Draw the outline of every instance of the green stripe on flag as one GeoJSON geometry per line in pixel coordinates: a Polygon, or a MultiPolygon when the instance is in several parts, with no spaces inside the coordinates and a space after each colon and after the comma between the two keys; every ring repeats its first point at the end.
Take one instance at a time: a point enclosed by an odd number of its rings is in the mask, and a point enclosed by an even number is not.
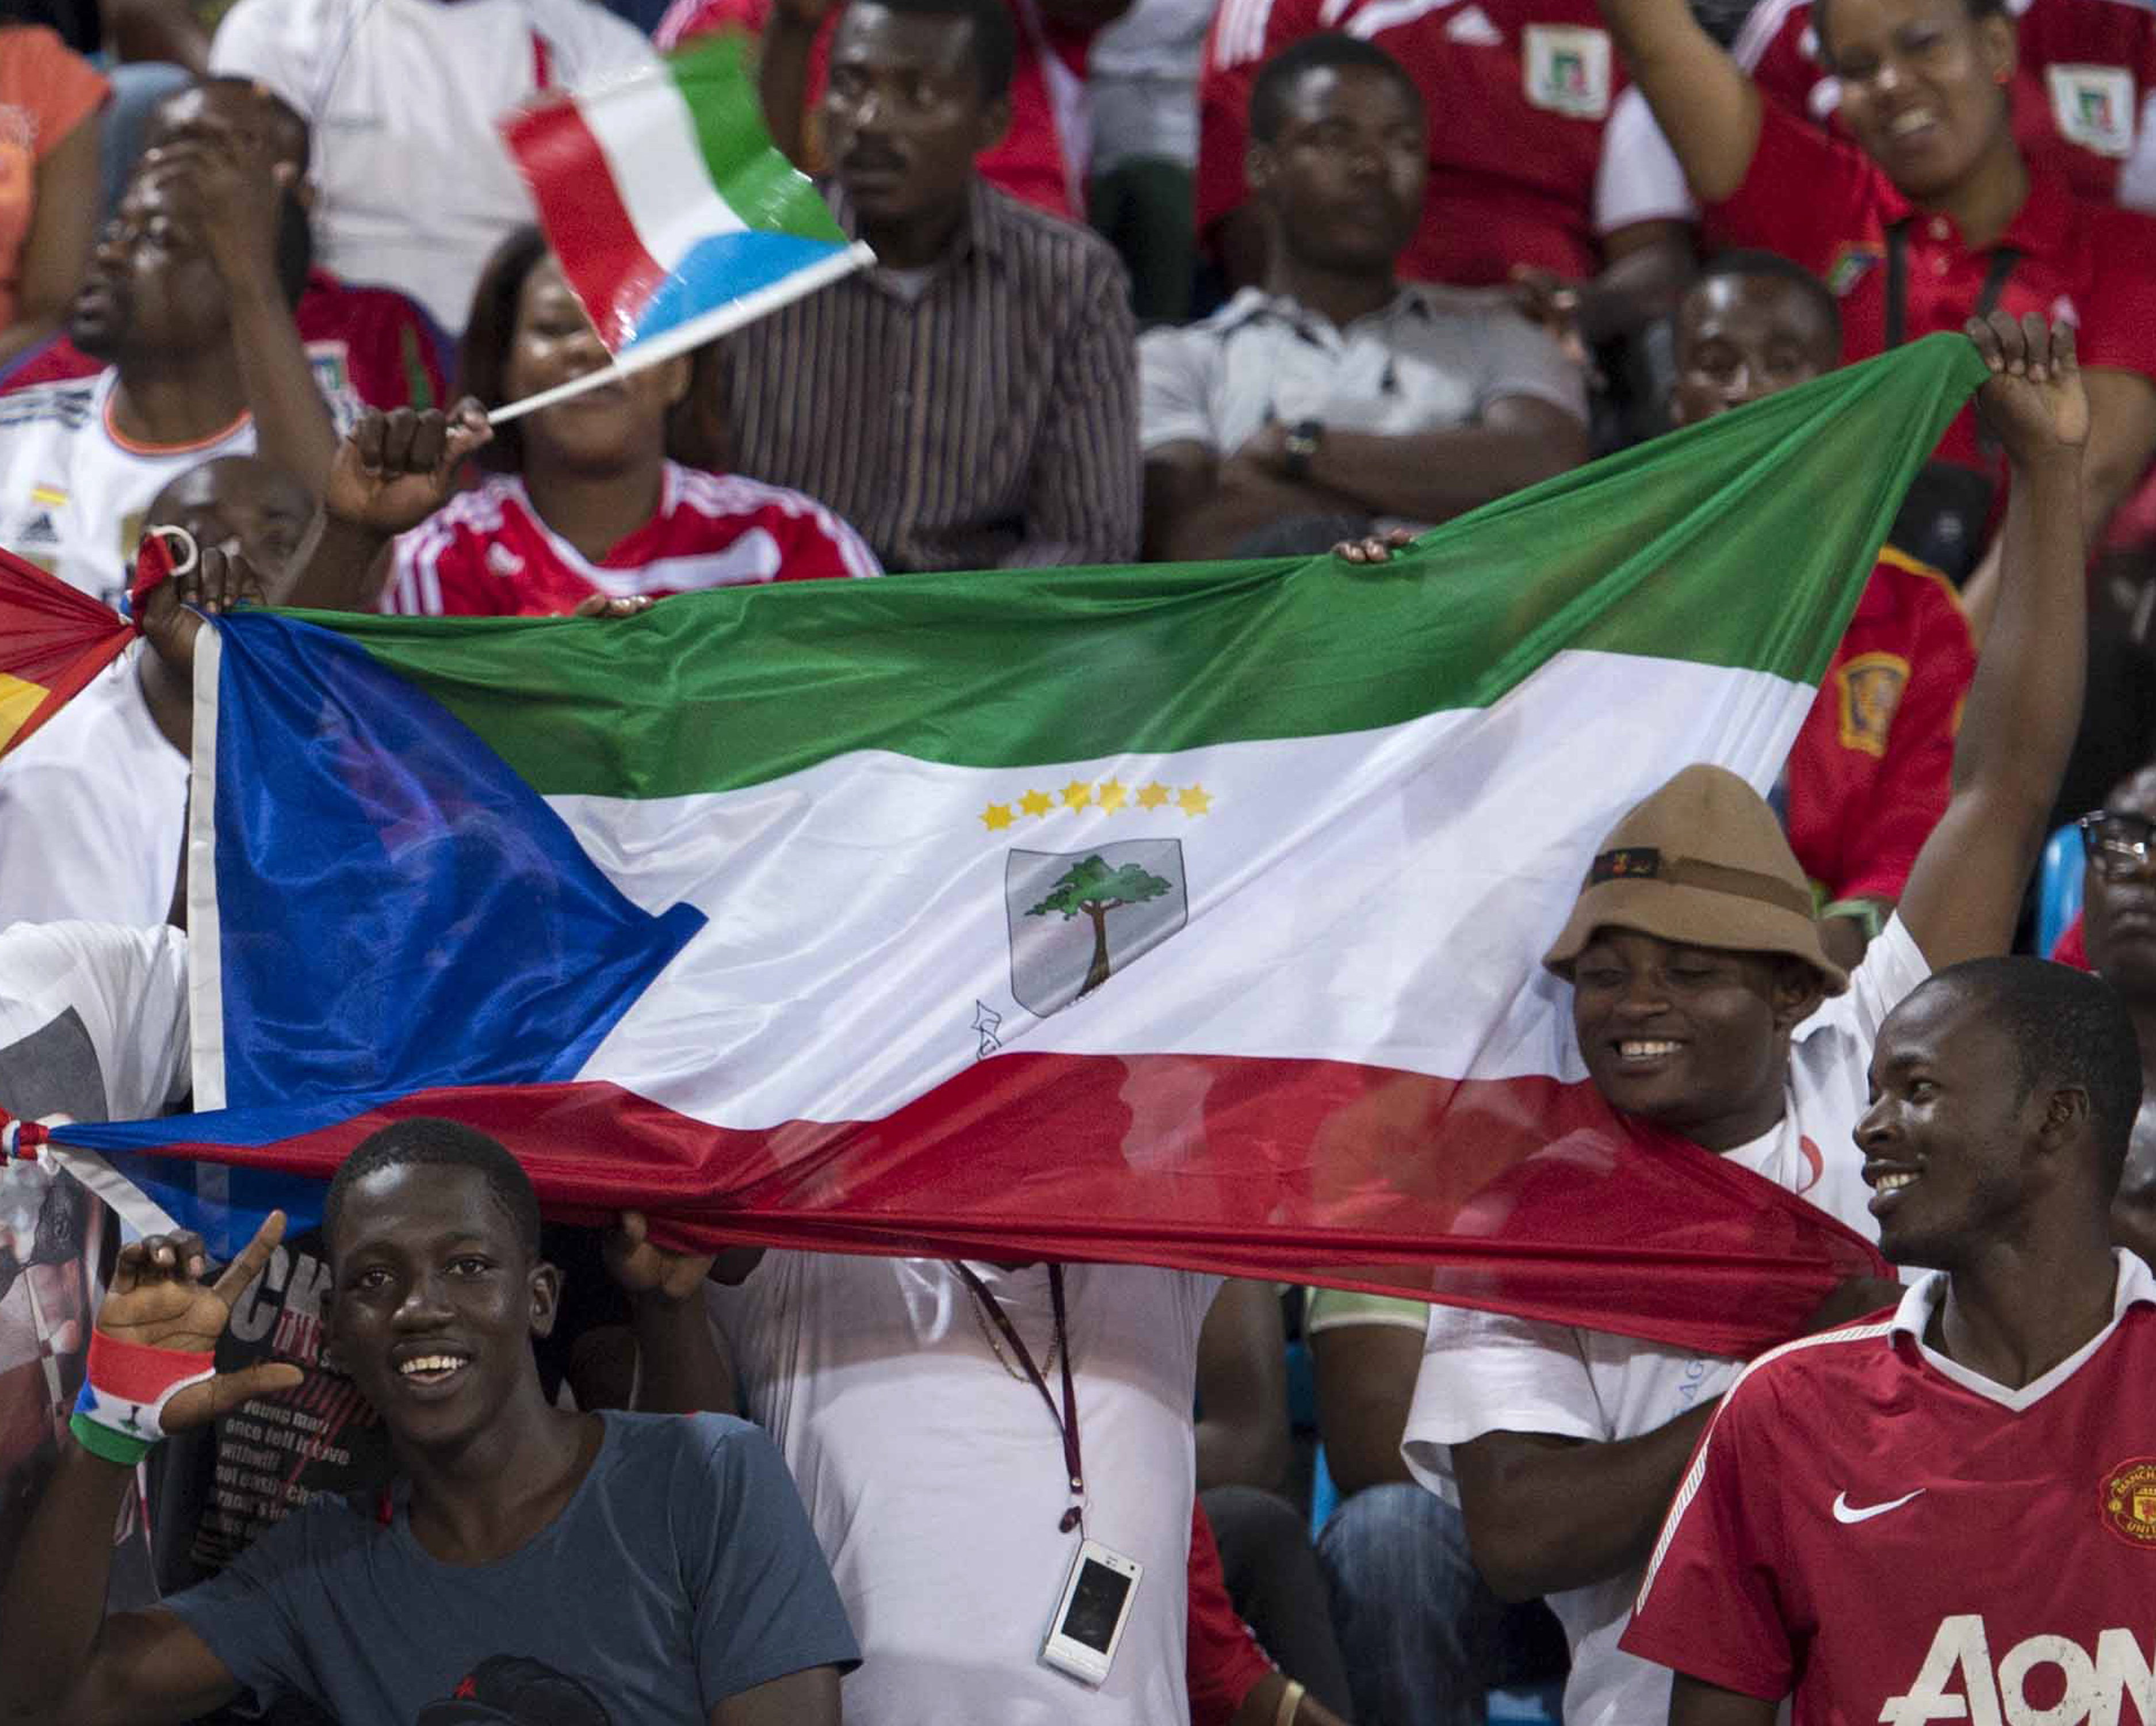
{"type": "Polygon", "coordinates": [[[777,149],[765,126],[745,36],[731,29],[698,39],[666,59],[667,71],[689,110],[707,171],[723,200],[749,229],[844,244],[847,239],[814,187],[777,149]]]}
{"type": "Polygon", "coordinates": [[[1435,532],[1383,570],[1357,570],[1333,560],[922,575],[729,589],[672,599],[634,620],[402,619],[311,613],[449,707],[542,793],[657,797],[752,786],[850,751],[878,749],[951,765],[1004,768],[1366,730],[1495,701],[1562,650],[1579,650],[1689,660],[1816,682],[1832,655],[1912,475],[1985,369],[1963,337],[1936,336],[1496,502],[1435,532]]]}

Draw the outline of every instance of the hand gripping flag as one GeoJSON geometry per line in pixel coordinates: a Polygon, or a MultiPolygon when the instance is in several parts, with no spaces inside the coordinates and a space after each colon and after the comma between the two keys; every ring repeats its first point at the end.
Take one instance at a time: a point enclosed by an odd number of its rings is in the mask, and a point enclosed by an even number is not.
{"type": "Polygon", "coordinates": [[[126,1177],[142,1224],[294,1205],[368,1130],[414,1112],[454,1115],[511,1143],[558,1215],[592,1220],[627,1204],[660,1213],[679,1240],[964,1256],[1121,1259],[1389,1289],[1743,1355],[1789,1333],[1841,1275],[1883,1267],[1865,1241],[1804,1200],[1691,1144],[1629,1128],[1585,1081],[1563,985],[1538,967],[1599,835],[1624,808],[1695,759],[1771,783],[1870,570],[1909,475],[1984,372],[1969,343],[1940,336],[1553,481],[1454,523],[1378,571],[1317,561],[920,576],[696,593],[626,621],[235,614],[200,650],[190,874],[196,1103],[208,1112],[160,1122],[56,1129],[126,1177]]]}
{"type": "Polygon", "coordinates": [[[706,343],[873,260],[867,246],[849,242],[812,184],[780,155],[765,129],[742,36],[728,33],[701,39],[655,66],[581,91],[549,95],[504,118],[501,131],[533,192],[545,229],[567,278],[616,361],[615,367],[513,405],[518,414],[706,343]]]}
{"type": "MultiPolygon", "coordinates": [[[[0,551],[0,758],[24,742],[124,650],[137,631],[133,624],[79,589],[10,552],[0,551]]],[[[131,598],[137,607],[148,590],[172,572],[166,542],[154,537],[146,539],[138,554],[131,598]]]]}

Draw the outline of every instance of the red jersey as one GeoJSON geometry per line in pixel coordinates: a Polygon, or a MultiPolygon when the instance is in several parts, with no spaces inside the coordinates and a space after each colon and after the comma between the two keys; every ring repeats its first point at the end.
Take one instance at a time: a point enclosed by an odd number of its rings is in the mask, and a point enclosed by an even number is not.
{"type": "Polygon", "coordinates": [[[1918,850],[1948,805],[1953,744],[1963,702],[1974,672],[1975,654],[1964,614],[1950,584],[1937,572],[1890,548],[1882,552],[1792,748],[1786,771],[1788,830],[1791,845],[1807,874],[1831,899],[1897,899],[1918,850]]]}
{"type": "MultiPolygon", "coordinates": [[[[2019,68],[2012,87],[2014,134],[2028,162],[2062,177],[2076,196],[2145,209],[2156,208],[2156,127],[2143,123],[2143,108],[2156,85],[2156,13],[2132,0],[2021,0],[2016,4],[2019,68]]],[[[1732,49],[1763,90],[1838,132],[1840,86],[1820,63],[1809,0],[1765,0],[1748,18],[1732,49]]]]}
{"type": "Polygon", "coordinates": [[[1622,1646],[1628,1652],[1755,1698],[1793,1698],[1794,1726],[1911,1726],[1953,1719],[1979,1726],[2108,1726],[2156,1721],[2150,1595],[2156,1573],[2156,1279],[2136,1256],[2119,1253],[2114,1323],[2076,1354],[2020,1390],[1994,1384],[1922,1345],[1922,1331],[1946,1286],[1943,1272],[1914,1285],[1892,1316],[1798,1340],[1761,1358],[1735,1383],[1701,1441],[1661,1533],[1622,1646]]]}
{"type": "MultiPolygon", "coordinates": [[[[325,393],[347,392],[364,405],[385,409],[407,406],[423,408],[446,404],[443,338],[416,303],[391,289],[350,285],[323,270],[311,270],[294,319],[325,393]]],[[[0,379],[0,393],[94,375],[104,364],[84,354],[63,335],[27,356],[0,379]]]]}
{"type": "Polygon", "coordinates": [[[1234,1607],[1228,1591],[1216,1543],[1202,1505],[1194,1495],[1192,1533],[1188,1572],[1186,1682],[1189,1699],[1190,1726],[1229,1726],[1251,1689],[1276,1669],[1234,1607]]]}
{"type": "Polygon", "coordinates": [[[1399,268],[1409,277],[1464,286],[1504,283],[1515,263],[1540,265],[1570,280],[1591,276],[1599,269],[1601,234],[1638,219],[1687,219],[1681,187],[1672,208],[1635,208],[1623,182],[1632,151],[1611,148],[1609,121],[1626,81],[1594,0],[1224,0],[1208,36],[1200,82],[1200,152],[1196,188],[1197,220],[1201,234],[1244,202],[1250,92],[1262,64],[1283,47],[1320,31],[1340,30],[1373,42],[1398,59],[1416,81],[1430,116],[1430,172],[1422,220],[1399,268]]]}
{"type": "MultiPolygon", "coordinates": [[[[1904,338],[1960,330],[1989,285],[1996,281],[1998,309],[2074,323],[2082,366],[2132,372],[2156,382],[2156,218],[2074,198],[2057,175],[2031,167],[2028,198],[2000,240],[1982,250],[1966,247],[1950,217],[1917,211],[1861,151],[1770,101],[1763,105],[1759,146],[1742,186],[1707,213],[1708,249],[1743,245],[1778,251],[1820,275],[1840,299],[1845,362],[1875,357],[1889,344],[1890,229],[1904,236],[1904,338]]],[[[2004,461],[1980,447],[1973,407],[1963,409],[1940,444],[1938,455],[2004,480],[2004,461]]]]}
{"type": "MultiPolygon", "coordinates": [[[[983,178],[1009,195],[1067,220],[1083,222],[1091,135],[1084,85],[1092,33],[1047,19],[1033,0],[1009,0],[1018,41],[1010,90],[1012,118],[1004,138],[977,160],[983,178]]],[[[674,0],[653,35],[662,52],[718,29],[737,29],[760,36],[770,15],[770,0],[674,0]]],[[[819,107],[827,78],[829,42],[842,8],[834,8],[812,48],[808,88],[807,141],[814,169],[823,172],[819,107]]]]}
{"type": "Polygon", "coordinates": [[[735,475],[711,474],[667,463],[658,512],[594,565],[542,522],[516,475],[492,475],[395,542],[392,576],[380,603],[383,611],[410,615],[558,615],[593,595],[658,597],[711,588],[784,580],[875,576],[882,572],[874,555],[853,529],[814,501],[796,491],[735,475]]]}

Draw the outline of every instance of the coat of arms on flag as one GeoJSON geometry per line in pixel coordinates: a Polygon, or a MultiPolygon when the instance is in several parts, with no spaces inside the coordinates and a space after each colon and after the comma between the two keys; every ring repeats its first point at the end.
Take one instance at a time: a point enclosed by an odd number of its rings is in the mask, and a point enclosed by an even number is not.
{"type": "Polygon", "coordinates": [[[1013,995],[1028,1011],[1043,1018],[1102,986],[1112,973],[1184,927],[1188,912],[1181,840],[1173,838],[1116,840],[1076,853],[1048,853],[1014,849],[1008,855],[1006,877],[1013,995]]]}

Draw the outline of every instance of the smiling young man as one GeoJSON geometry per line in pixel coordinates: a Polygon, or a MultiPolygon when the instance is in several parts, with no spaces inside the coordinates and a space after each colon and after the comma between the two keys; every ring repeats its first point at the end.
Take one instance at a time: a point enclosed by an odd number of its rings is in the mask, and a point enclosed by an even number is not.
{"type": "Polygon", "coordinates": [[[2138,1258],[2108,1246],[2108,1215],[2142,1090],[2133,1024],[2105,983],[2069,968],[2024,958],[1979,960],[1946,969],[1903,1001],[1881,1030],[1871,1070],[1871,1103],[1857,1130],[1883,1251],[1897,1264],[1933,1267],[1889,1315],[1796,1342],[1765,1357],[1736,1381],[1702,1441],[1650,1564],[1625,1647],[1676,1669],[1670,1726],[1769,1726],[1787,1697],[1798,1726],[1845,1722],[2118,1722],[2127,1695],[2144,1721],[2152,1709],[2148,1578],[2156,1558],[2156,1460],[2148,1454],[2156,1365],[2156,1277],[2138,1258]]]}
{"type": "Polygon", "coordinates": [[[341,1720],[393,1725],[458,1717],[442,1705],[511,1687],[577,1698],[580,1718],[618,1726],[698,1722],[714,1726],[837,1726],[839,1671],[858,1657],[844,1613],[789,1477],[767,1438],[732,1417],[576,1414],[552,1406],[542,1392],[531,1343],[552,1326],[561,1278],[538,1255],[539,1212],[528,1181],[501,1146],[454,1123],[418,1118],[388,1128],[356,1149],[331,1186],[323,1220],[333,1280],[329,1338],[341,1367],[387,1425],[402,1480],[375,1503],[320,1499],[268,1533],[219,1576],[149,1612],[105,1616],[102,1539],[136,1462],[157,1439],[297,1383],[299,1368],[278,1363],[218,1374],[210,1350],[283,1233],[276,1215],[216,1283],[206,1285],[199,1239],[155,1236],[125,1249],[99,1318],[74,1435],[0,1595],[0,1667],[10,1675],[0,1718],[82,1726],[181,1722],[235,1700],[305,1697],[341,1720]]]}
{"type": "MultiPolygon", "coordinates": [[[[2005,950],[2079,717],[2084,645],[2077,453],[2088,424],[2069,331],[1998,318],[1970,328],[1993,371],[1982,403],[2016,470],[2006,539],[2010,599],[1981,661],[1957,748],[1953,800],[1914,866],[1898,907],[1852,975],[1822,948],[1809,886],[1768,805],[1738,778],[1713,768],[1690,768],[1621,819],[1590,860],[1580,896],[1545,963],[1573,984],[1573,1027],[1589,1076],[1614,1107],[1693,1141],[1861,1228],[1871,1227],[1850,1135],[1865,1107],[1865,1073],[1881,1021],[1933,968],[2005,950]]],[[[1667,1709],[1668,1675],[1617,1647],[1640,1569],[1713,1401],[1735,1378],[1739,1363],[1591,1331],[1434,1307],[1403,1450],[1418,1479],[1460,1504],[1476,1562],[1501,1597],[1548,1596],[1573,1649],[1564,1713],[1570,1726],[1647,1726],[1667,1709]]],[[[1881,1304],[1890,1288],[1861,1284],[1845,1292],[1858,1312],[1881,1304]]]]}
{"type": "Polygon", "coordinates": [[[1151,331],[1142,343],[1141,440],[1145,449],[1147,550],[1157,557],[1230,557],[1250,535],[1294,516],[1435,523],[1577,465],[1588,456],[1584,380],[1553,339],[1495,296],[1400,282],[1395,270],[1416,229],[1428,169],[1424,100],[1407,71],[1383,50],[1350,35],[1326,33],[1301,40],[1269,61],[1252,91],[1249,181],[1278,239],[1267,280],[1189,328],[1151,331]]]}

